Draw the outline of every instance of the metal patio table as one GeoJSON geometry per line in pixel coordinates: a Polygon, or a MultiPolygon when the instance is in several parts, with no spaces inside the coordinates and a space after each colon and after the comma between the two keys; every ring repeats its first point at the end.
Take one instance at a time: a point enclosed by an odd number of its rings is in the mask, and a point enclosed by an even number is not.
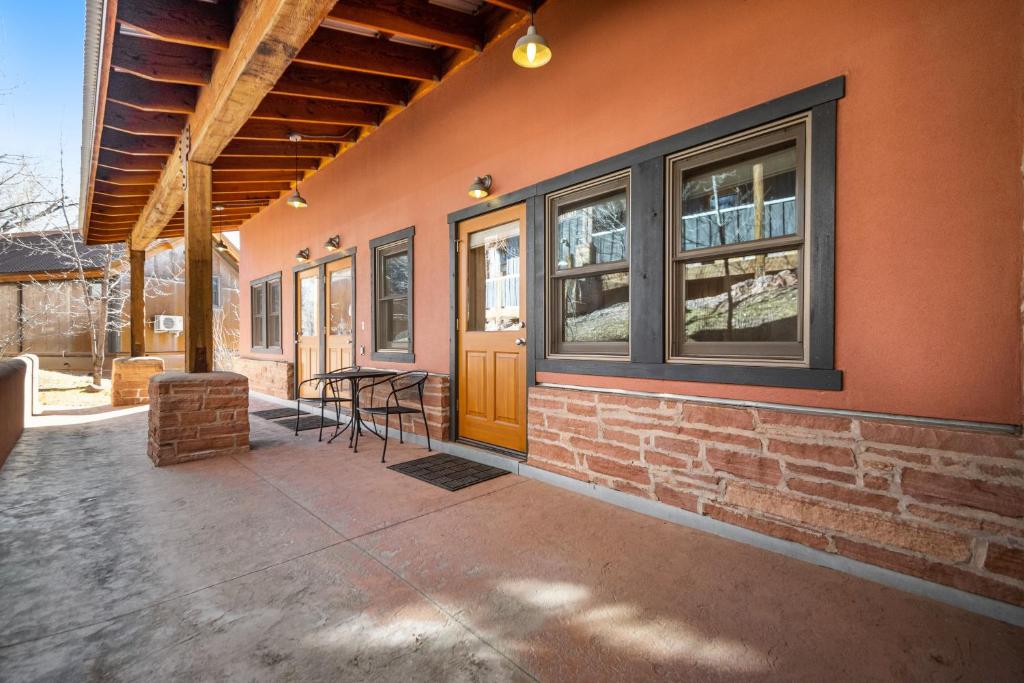
{"type": "MultiPolygon", "coordinates": [[[[327,442],[330,443],[350,426],[353,428],[350,434],[349,445],[353,447],[353,436],[357,429],[362,435],[362,427],[366,424],[360,414],[359,407],[359,385],[362,380],[370,379],[374,380],[398,375],[397,371],[378,369],[360,369],[335,372],[321,373],[315,374],[313,378],[327,382],[349,381],[352,400],[351,406],[352,416],[348,423],[344,427],[339,429],[341,423],[336,427],[335,432],[327,442]]],[[[368,430],[383,440],[383,436],[378,433],[374,423],[374,428],[368,430]]]]}

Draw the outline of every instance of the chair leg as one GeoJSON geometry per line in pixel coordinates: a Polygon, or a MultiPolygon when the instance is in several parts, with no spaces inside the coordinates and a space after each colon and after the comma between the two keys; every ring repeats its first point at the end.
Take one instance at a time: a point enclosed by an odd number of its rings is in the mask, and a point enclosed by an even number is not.
{"type": "Polygon", "coordinates": [[[385,463],[385,459],[388,441],[390,418],[390,413],[385,413],[385,429],[384,444],[382,454],[381,463],[385,463]]]}
{"type": "Polygon", "coordinates": [[[295,432],[294,433],[296,437],[299,433],[299,422],[301,415],[301,399],[297,399],[296,404],[295,432]]]}
{"type": "Polygon", "coordinates": [[[399,423],[400,443],[404,445],[403,421],[403,415],[400,413],[397,414],[399,423]]]}
{"type": "Polygon", "coordinates": [[[428,425],[424,407],[421,398],[421,413],[424,423],[424,427],[428,448],[428,452],[432,451],[430,440],[429,429],[429,425],[428,425]]]}
{"type": "Polygon", "coordinates": [[[325,402],[322,397],[321,401],[321,405],[320,424],[319,429],[318,442],[322,442],[324,422],[324,418],[325,402]]]}

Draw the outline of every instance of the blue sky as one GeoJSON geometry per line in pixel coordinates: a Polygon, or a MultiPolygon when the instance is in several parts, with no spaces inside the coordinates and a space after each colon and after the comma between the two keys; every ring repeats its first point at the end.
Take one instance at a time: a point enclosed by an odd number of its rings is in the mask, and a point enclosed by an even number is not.
{"type": "Polygon", "coordinates": [[[69,195],[77,199],[80,155],[83,58],[84,0],[57,0],[20,2],[16,0],[3,0],[0,4],[0,151],[12,154],[26,154],[38,160],[40,171],[56,177],[61,146],[64,150],[66,187],[69,195]]]}

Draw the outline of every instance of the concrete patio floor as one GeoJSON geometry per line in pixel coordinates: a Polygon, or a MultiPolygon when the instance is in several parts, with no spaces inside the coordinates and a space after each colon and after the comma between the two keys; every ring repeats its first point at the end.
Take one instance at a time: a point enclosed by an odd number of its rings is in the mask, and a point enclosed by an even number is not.
{"type": "MultiPolygon", "coordinates": [[[[265,420],[252,418],[253,450],[249,455],[154,469],[145,455],[146,413],[132,410],[55,418],[26,431],[0,475],[0,680],[386,680],[404,681],[877,680],[1024,681],[1024,630],[851,576],[654,519],[511,474],[453,494],[385,469],[379,462],[380,442],[369,437],[355,456],[343,444],[317,444],[315,430],[297,436],[265,420]]],[[[425,448],[389,447],[394,461],[423,456],[425,448]]]]}

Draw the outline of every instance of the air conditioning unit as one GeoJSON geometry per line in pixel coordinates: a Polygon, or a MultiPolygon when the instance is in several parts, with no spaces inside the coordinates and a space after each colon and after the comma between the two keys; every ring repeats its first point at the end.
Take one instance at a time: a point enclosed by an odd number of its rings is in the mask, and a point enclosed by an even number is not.
{"type": "Polygon", "coordinates": [[[171,315],[155,315],[153,319],[154,332],[183,332],[183,317],[171,315]]]}

